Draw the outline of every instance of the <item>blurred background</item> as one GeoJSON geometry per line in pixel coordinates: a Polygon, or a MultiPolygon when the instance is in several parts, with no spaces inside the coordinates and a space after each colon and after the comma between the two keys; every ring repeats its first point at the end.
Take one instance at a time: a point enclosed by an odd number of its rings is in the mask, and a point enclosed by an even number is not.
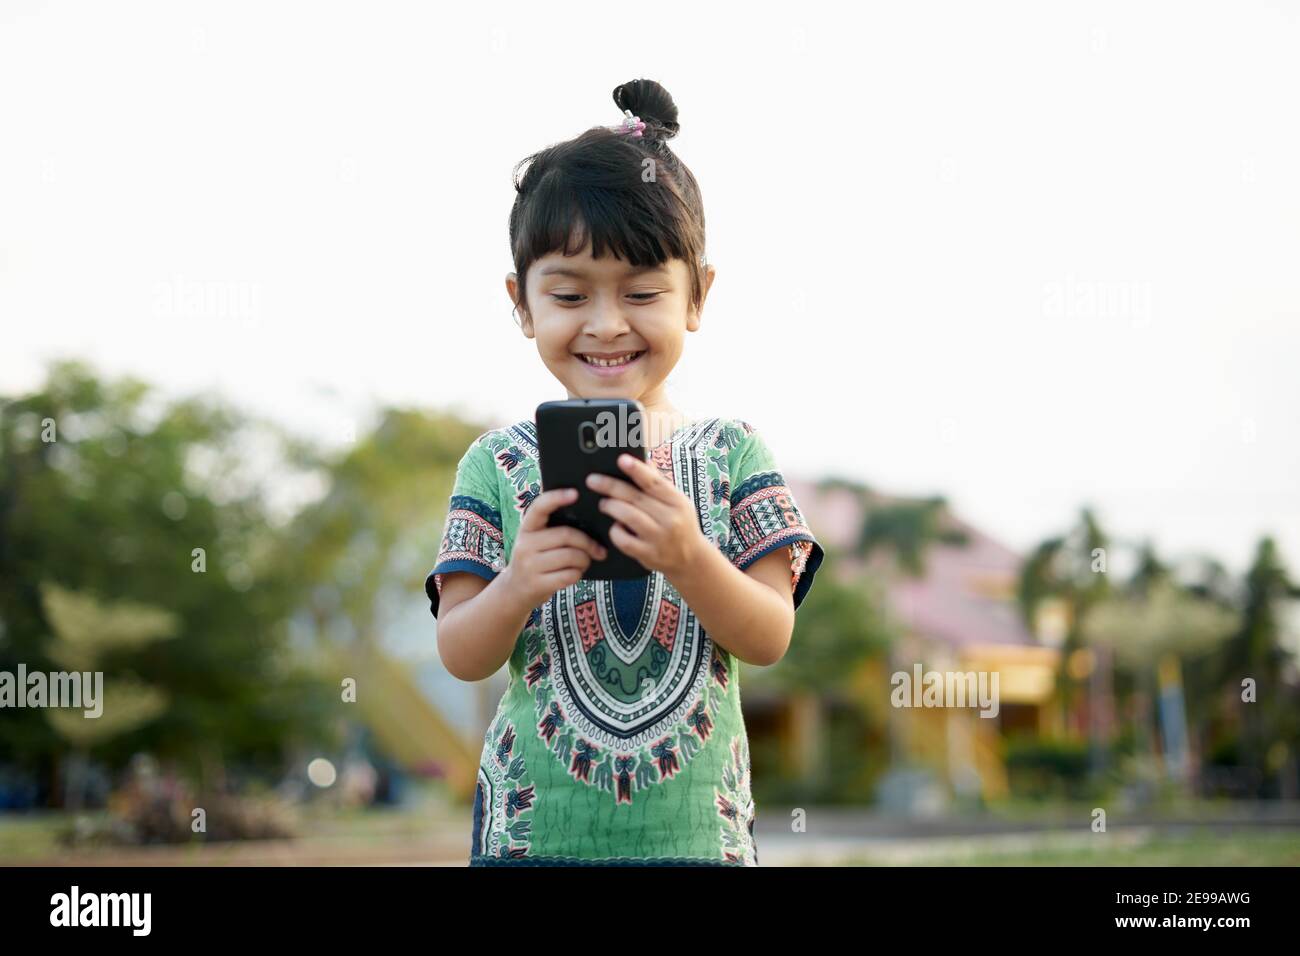
{"type": "Polygon", "coordinates": [[[673,2],[645,12],[573,3],[564,16],[520,3],[451,11],[408,5],[224,5],[219,13],[164,4],[5,4],[0,15],[0,671],[103,671],[104,717],[48,708],[0,708],[0,863],[466,863],[479,746],[506,677],[465,685],[441,668],[423,581],[437,554],[456,463],[473,437],[564,395],[513,323],[504,289],[512,167],[535,149],[619,118],[609,92],[638,75],[664,82],[682,111],[675,149],[701,181],[718,279],[669,389],[687,413],[741,416],[762,431],[828,555],[781,663],[741,669],[763,864],[1300,864],[1300,386],[1291,366],[1300,350],[1300,131],[1286,117],[1299,77],[1297,12],[1268,3],[1043,10],[1032,4],[758,8],[743,20],[673,2]],[[895,707],[894,674],[927,671],[998,674],[999,710],[895,707]]]}

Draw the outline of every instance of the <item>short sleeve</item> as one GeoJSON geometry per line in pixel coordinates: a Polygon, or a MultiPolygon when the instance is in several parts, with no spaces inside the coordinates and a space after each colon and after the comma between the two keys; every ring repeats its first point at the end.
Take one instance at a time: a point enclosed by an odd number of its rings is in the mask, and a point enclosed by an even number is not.
{"type": "Polygon", "coordinates": [[[426,577],[425,590],[430,601],[432,614],[437,617],[444,574],[468,571],[490,581],[504,568],[504,541],[496,470],[491,451],[484,442],[485,435],[475,439],[459,462],[436,564],[426,577]]]}
{"type": "Polygon", "coordinates": [[[768,447],[760,435],[747,423],[739,422],[740,441],[729,453],[731,532],[726,552],[732,563],[742,570],[777,547],[789,550],[794,606],[797,610],[808,592],[824,557],[823,549],[808,526],[768,447]]]}

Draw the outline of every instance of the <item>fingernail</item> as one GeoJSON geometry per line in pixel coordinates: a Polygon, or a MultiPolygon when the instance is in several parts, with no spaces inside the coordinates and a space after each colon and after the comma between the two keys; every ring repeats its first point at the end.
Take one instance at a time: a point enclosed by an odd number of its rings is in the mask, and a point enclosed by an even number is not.
{"type": "Polygon", "coordinates": [[[578,489],[566,489],[566,497],[570,499],[576,498],[578,495],[578,489]]]}

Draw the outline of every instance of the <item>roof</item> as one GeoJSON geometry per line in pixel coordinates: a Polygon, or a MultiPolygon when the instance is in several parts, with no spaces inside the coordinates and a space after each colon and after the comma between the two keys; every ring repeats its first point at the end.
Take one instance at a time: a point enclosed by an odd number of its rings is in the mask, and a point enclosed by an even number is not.
{"type": "MultiPolygon", "coordinates": [[[[888,607],[907,629],[923,639],[939,641],[955,648],[987,644],[1038,645],[1021,617],[1015,594],[1023,558],[1001,543],[945,508],[944,525],[966,533],[967,545],[936,542],[925,551],[925,575],[916,579],[900,573],[886,554],[876,554],[866,563],[846,559],[838,562],[849,573],[863,570],[883,577],[888,607]]],[[[815,482],[789,479],[791,490],[810,527],[826,547],[847,548],[854,543],[861,527],[864,507],[852,490],[838,486],[820,490],[815,482]]],[[[916,502],[922,499],[870,493],[871,500],[885,504],[916,502]]]]}

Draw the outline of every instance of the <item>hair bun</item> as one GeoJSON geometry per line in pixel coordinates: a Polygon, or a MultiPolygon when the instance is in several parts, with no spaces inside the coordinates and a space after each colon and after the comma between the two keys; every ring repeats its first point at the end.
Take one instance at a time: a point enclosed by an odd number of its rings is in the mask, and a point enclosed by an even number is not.
{"type": "Polygon", "coordinates": [[[613,90],[613,99],[620,110],[629,110],[652,128],[660,139],[670,139],[679,132],[678,111],[673,99],[665,88],[657,82],[647,79],[636,79],[620,85],[613,90]]]}

